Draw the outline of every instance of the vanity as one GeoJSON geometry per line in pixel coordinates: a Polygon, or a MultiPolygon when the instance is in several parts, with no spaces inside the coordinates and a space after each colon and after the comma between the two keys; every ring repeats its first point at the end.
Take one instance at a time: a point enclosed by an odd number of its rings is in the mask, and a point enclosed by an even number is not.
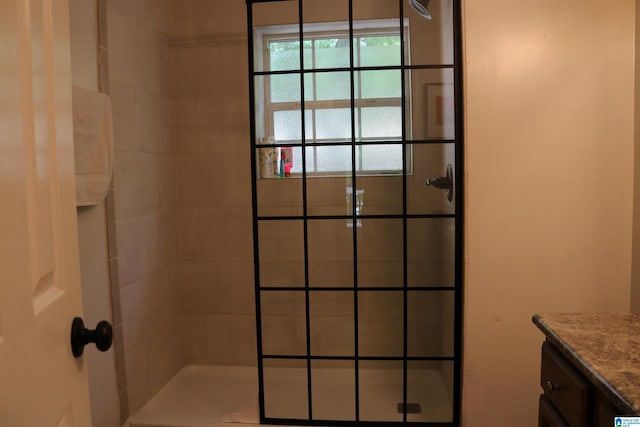
{"type": "Polygon", "coordinates": [[[542,345],[540,383],[542,391],[539,399],[539,427],[613,427],[615,416],[640,416],[640,314],[578,313],[558,313],[554,314],[535,314],[532,321],[547,337],[542,345]]]}

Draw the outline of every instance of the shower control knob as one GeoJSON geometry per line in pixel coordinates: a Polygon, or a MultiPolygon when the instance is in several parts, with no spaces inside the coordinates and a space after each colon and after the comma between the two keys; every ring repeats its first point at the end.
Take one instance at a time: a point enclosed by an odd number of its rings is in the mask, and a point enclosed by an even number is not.
{"type": "Polygon", "coordinates": [[[71,344],[72,352],[75,358],[79,357],[83,354],[84,346],[90,343],[94,343],[99,351],[105,352],[111,347],[113,338],[113,331],[112,326],[109,322],[104,320],[99,322],[94,330],[85,329],[83,320],[79,317],[75,317],[73,320],[71,330],[71,344]]]}

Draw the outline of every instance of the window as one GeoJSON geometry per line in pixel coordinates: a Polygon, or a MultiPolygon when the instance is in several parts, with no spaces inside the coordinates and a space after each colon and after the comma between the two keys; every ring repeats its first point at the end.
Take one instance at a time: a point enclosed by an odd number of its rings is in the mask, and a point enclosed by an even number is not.
{"type": "MultiPolygon", "coordinates": [[[[401,64],[402,47],[397,21],[376,20],[354,23],[353,57],[353,93],[354,129],[352,133],[351,68],[348,25],[344,24],[306,24],[303,43],[304,83],[304,130],[307,173],[311,176],[341,175],[352,170],[352,139],[356,142],[356,171],[363,175],[402,174],[402,71],[398,68],[401,64]]],[[[273,136],[276,144],[293,147],[293,174],[302,174],[302,136],[299,26],[274,26],[261,29],[262,66],[267,71],[275,73],[264,76],[263,90],[264,120],[264,135],[273,136]]]]}

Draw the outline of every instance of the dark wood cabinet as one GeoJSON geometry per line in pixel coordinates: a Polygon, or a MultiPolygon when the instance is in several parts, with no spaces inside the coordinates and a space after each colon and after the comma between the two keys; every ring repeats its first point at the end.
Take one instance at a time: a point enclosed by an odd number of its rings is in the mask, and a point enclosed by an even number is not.
{"type": "Polygon", "coordinates": [[[569,427],[564,421],[551,402],[542,394],[539,401],[539,427],[569,427]]]}
{"type": "Polygon", "coordinates": [[[543,392],[539,400],[539,427],[611,427],[614,422],[614,416],[622,413],[583,375],[577,369],[552,343],[546,341],[542,347],[542,354],[540,384],[543,392]]]}

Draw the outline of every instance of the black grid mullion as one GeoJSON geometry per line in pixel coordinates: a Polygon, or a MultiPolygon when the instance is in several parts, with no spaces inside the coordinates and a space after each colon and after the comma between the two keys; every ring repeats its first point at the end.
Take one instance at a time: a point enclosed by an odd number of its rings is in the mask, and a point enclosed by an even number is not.
{"type": "Polygon", "coordinates": [[[355,62],[355,56],[353,39],[354,35],[353,24],[353,0],[349,0],[349,36],[350,88],[351,142],[351,151],[352,157],[351,172],[352,194],[351,207],[353,262],[353,296],[354,326],[353,330],[354,336],[354,353],[355,399],[355,421],[359,422],[360,418],[359,379],[359,347],[358,332],[359,328],[358,309],[358,257],[357,234],[357,172],[358,168],[357,161],[357,148],[355,144],[356,139],[355,94],[355,74],[354,70],[355,62]]]}
{"type": "Polygon", "coordinates": [[[307,385],[308,409],[308,419],[313,421],[312,394],[311,357],[310,305],[309,279],[308,240],[308,224],[307,187],[306,142],[305,103],[305,93],[304,68],[304,45],[303,0],[298,0],[299,24],[300,64],[300,93],[301,125],[302,169],[302,194],[303,214],[302,219],[303,223],[304,267],[305,307],[306,349],[307,385]]]}
{"type": "Polygon", "coordinates": [[[405,52],[404,54],[405,43],[403,1],[399,0],[400,29],[401,59],[401,120],[402,126],[401,130],[402,136],[402,202],[403,256],[403,358],[402,362],[403,366],[403,374],[402,405],[403,409],[402,418],[403,423],[407,423],[407,413],[406,409],[408,400],[407,396],[408,382],[407,374],[408,366],[408,312],[408,270],[407,265],[408,255],[407,232],[408,227],[407,220],[407,156],[406,133],[406,99],[405,52]]]}
{"type": "Polygon", "coordinates": [[[455,262],[455,275],[454,282],[456,286],[454,305],[455,316],[454,323],[454,372],[453,421],[456,426],[460,423],[462,389],[462,330],[463,308],[463,293],[461,288],[464,278],[464,271],[462,263],[464,258],[464,237],[463,233],[464,203],[463,185],[464,145],[463,107],[462,102],[463,98],[462,49],[462,41],[461,37],[462,31],[462,16],[461,5],[459,1],[453,1],[454,49],[454,104],[455,136],[456,140],[455,151],[455,182],[454,186],[455,196],[455,262]]]}
{"type": "MultiPolygon", "coordinates": [[[[256,165],[256,135],[255,112],[255,89],[253,27],[253,10],[251,2],[247,2],[247,31],[248,35],[249,91],[250,117],[250,126],[251,164],[256,165]]],[[[253,219],[252,223],[254,244],[253,248],[254,266],[254,291],[256,322],[256,330],[261,332],[260,266],[259,261],[259,246],[257,192],[257,188],[255,184],[257,177],[257,172],[255,168],[251,166],[252,191],[252,215],[253,219]]],[[[262,338],[261,333],[256,333],[257,356],[258,381],[259,415],[261,420],[265,419],[264,389],[262,338]]]]}

